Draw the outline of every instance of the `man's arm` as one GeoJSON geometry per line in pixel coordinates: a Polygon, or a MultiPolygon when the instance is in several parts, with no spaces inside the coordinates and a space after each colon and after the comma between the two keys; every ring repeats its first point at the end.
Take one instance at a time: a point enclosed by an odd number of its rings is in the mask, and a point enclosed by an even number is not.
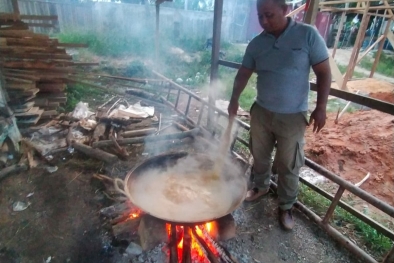
{"type": "Polygon", "coordinates": [[[328,97],[331,85],[331,72],[329,63],[329,59],[324,61],[313,66],[311,66],[316,76],[317,94],[317,101],[315,110],[312,112],[309,123],[310,125],[314,122],[313,132],[318,132],[324,127],[326,120],[326,109],[328,97]]]}
{"type": "Polygon", "coordinates": [[[241,66],[241,67],[238,71],[234,81],[233,89],[232,94],[228,108],[228,112],[230,116],[236,116],[239,105],[238,101],[241,94],[245,88],[247,84],[249,79],[253,73],[254,71],[251,69],[241,66]]]}

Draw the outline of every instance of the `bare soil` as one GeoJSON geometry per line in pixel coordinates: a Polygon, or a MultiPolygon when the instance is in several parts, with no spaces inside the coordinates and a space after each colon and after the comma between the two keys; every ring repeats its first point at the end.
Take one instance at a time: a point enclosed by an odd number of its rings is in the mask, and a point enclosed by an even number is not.
{"type": "MultiPolygon", "coordinates": [[[[318,134],[313,134],[310,128],[306,133],[306,153],[308,157],[347,180],[355,184],[359,182],[370,172],[370,178],[360,187],[393,206],[394,204],[394,116],[374,110],[367,110],[350,113],[345,113],[340,119],[338,124],[334,123],[337,113],[329,113],[326,125],[322,131],[318,134]]],[[[348,82],[348,87],[350,91],[355,92],[358,90],[364,95],[391,103],[394,103],[394,84],[382,80],[366,78],[368,79],[354,80],[348,82]]]]}
{"type": "Polygon", "coordinates": [[[98,171],[102,165],[98,162],[90,161],[90,167],[86,167],[86,163],[81,163],[78,159],[83,157],[76,154],[75,158],[64,160],[60,156],[56,164],[59,169],[52,174],[43,169],[33,169],[27,172],[13,175],[1,181],[0,186],[0,263],[25,263],[45,262],[51,257],[50,262],[109,262],[110,251],[106,249],[105,243],[109,245],[111,240],[106,235],[97,213],[101,206],[105,205],[105,199],[102,193],[96,194],[96,191],[100,189],[100,185],[91,181],[92,170],[98,171]],[[18,201],[30,203],[27,209],[19,212],[14,212],[12,206],[18,201]],[[26,197],[30,193],[34,194],[30,197],[26,197]]]}

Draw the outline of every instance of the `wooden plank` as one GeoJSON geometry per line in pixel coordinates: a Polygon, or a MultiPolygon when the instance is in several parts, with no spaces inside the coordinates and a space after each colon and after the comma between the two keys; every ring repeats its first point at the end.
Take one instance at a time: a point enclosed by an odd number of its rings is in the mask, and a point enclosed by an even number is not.
{"type": "Polygon", "coordinates": [[[329,58],[329,62],[331,71],[331,73],[335,81],[339,88],[345,87],[342,89],[347,90],[348,90],[346,84],[344,87],[343,84],[343,77],[341,72],[340,72],[339,68],[334,59],[330,56],[329,58]]]}
{"type": "Polygon", "coordinates": [[[370,17],[368,14],[369,2],[367,8],[365,8],[363,16],[357,36],[355,42],[347,69],[346,73],[345,73],[341,89],[345,89],[346,88],[346,84],[349,78],[351,78],[353,74],[359,51],[361,47],[362,42],[365,36],[365,32],[367,28],[370,17]]]}
{"type": "Polygon", "coordinates": [[[53,71],[64,72],[72,72],[76,71],[74,69],[70,67],[66,68],[58,67],[60,63],[48,62],[36,60],[37,61],[7,61],[2,63],[2,66],[5,68],[29,69],[49,69],[53,71]]]}
{"type": "Polygon", "coordinates": [[[319,7],[319,0],[309,0],[309,4],[308,9],[304,15],[304,22],[311,25],[315,25],[317,15],[319,7]]]}
{"type": "Polygon", "coordinates": [[[15,14],[19,15],[20,13],[18,2],[18,0],[11,0],[12,5],[14,14],[15,14]]]}
{"type": "Polygon", "coordinates": [[[40,120],[41,116],[39,115],[35,116],[25,116],[17,117],[17,124],[36,125],[35,124],[40,120]]]}
{"type": "Polygon", "coordinates": [[[51,20],[49,21],[54,21],[58,20],[58,16],[56,15],[48,15],[50,16],[44,15],[20,15],[20,19],[27,20],[25,19],[32,20],[42,20],[46,21],[51,20]]]}
{"type": "Polygon", "coordinates": [[[8,82],[3,86],[7,89],[22,90],[28,90],[37,88],[35,83],[22,83],[8,82]]]}
{"type": "Polygon", "coordinates": [[[321,6],[328,5],[341,4],[348,3],[352,3],[369,2],[374,2],[378,0],[340,0],[338,1],[324,1],[319,3],[321,6]]]}
{"type": "Polygon", "coordinates": [[[2,56],[3,52],[12,52],[16,54],[27,53],[46,53],[44,54],[51,53],[61,53],[66,54],[66,50],[62,48],[48,47],[33,47],[27,46],[29,47],[23,46],[14,47],[6,46],[0,46],[0,56],[2,56]]]}
{"type": "Polygon", "coordinates": [[[305,9],[306,4],[304,4],[302,5],[296,9],[292,11],[288,14],[287,13],[286,17],[291,17],[297,14],[305,9]]]}
{"type": "Polygon", "coordinates": [[[58,112],[55,110],[47,110],[49,111],[44,111],[41,116],[43,117],[48,116],[58,115],[58,112]]]}
{"type": "Polygon", "coordinates": [[[385,38],[383,35],[381,36],[366,50],[364,52],[358,59],[356,63],[356,65],[359,64],[360,61],[381,41],[385,38]]]}
{"type": "Polygon", "coordinates": [[[56,15],[48,15],[50,16],[44,15],[27,15],[23,14],[21,15],[10,13],[0,13],[0,21],[17,21],[22,19],[23,20],[35,20],[50,21],[54,21],[58,20],[58,16],[56,15]]]}
{"type": "Polygon", "coordinates": [[[22,38],[14,38],[0,37],[0,45],[9,46],[28,46],[47,47],[53,47],[57,46],[58,42],[56,39],[42,39],[22,38]]]}
{"type": "Polygon", "coordinates": [[[3,37],[25,37],[41,39],[48,39],[50,38],[46,35],[42,34],[38,34],[28,30],[5,30],[1,29],[0,32],[0,36],[3,37]]]}
{"type": "Polygon", "coordinates": [[[388,30],[387,37],[387,38],[394,49],[394,36],[393,32],[389,31],[388,30]]]}
{"type": "Polygon", "coordinates": [[[46,59],[46,60],[50,59],[57,60],[57,59],[64,60],[72,60],[72,56],[71,56],[67,54],[60,54],[40,53],[16,53],[8,52],[0,55],[2,57],[10,58],[29,59],[46,59]]]}
{"type": "Polygon", "coordinates": [[[66,88],[66,84],[62,83],[38,83],[37,86],[37,88],[41,90],[41,91],[45,90],[49,90],[49,91],[53,89],[64,89],[66,88]]]}
{"type": "MultiPolygon", "coordinates": [[[[340,12],[347,11],[364,11],[365,9],[365,7],[360,7],[342,8],[331,7],[329,8],[325,8],[320,11],[342,11],[340,12]]],[[[368,10],[383,10],[388,8],[384,6],[373,6],[368,8],[370,9],[368,10]]]]}
{"type": "Polygon", "coordinates": [[[46,23],[28,23],[26,24],[30,27],[35,27],[48,28],[52,28],[56,26],[54,24],[46,23]]]}
{"type": "Polygon", "coordinates": [[[343,12],[341,16],[340,22],[338,28],[337,34],[335,39],[334,46],[332,54],[332,58],[334,58],[336,53],[337,48],[339,40],[344,24],[344,23],[346,20],[346,12],[343,12]]]}
{"type": "MultiPolygon", "coordinates": [[[[378,110],[382,112],[394,115],[394,104],[368,97],[342,90],[330,88],[330,95],[333,96],[343,99],[347,101],[351,101],[358,104],[368,107],[372,109],[378,110]]],[[[313,91],[317,91],[317,85],[314,83],[310,83],[311,90],[313,91]]]]}
{"type": "MultiPolygon", "coordinates": [[[[371,69],[370,76],[368,77],[372,78],[375,72],[380,59],[381,54],[384,46],[384,42],[386,42],[384,40],[380,42],[377,53],[376,53],[374,62],[371,69]]],[[[383,34],[384,37],[387,37],[390,30],[392,20],[388,20],[386,26],[385,30],[383,34]]],[[[392,43],[393,47],[394,47],[394,46],[392,43]]]]}
{"type": "Polygon", "coordinates": [[[389,1],[384,0],[386,1],[383,1],[384,4],[387,8],[387,12],[388,10],[389,16],[390,14],[392,18],[394,16],[392,8],[393,10],[394,8],[394,6],[389,6],[391,5],[387,2],[389,1]]]}
{"type": "Polygon", "coordinates": [[[0,21],[1,28],[0,26],[0,30],[28,30],[29,28],[27,24],[21,21],[15,21],[17,22],[11,21],[13,22],[5,22],[1,23],[0,21]]]}
{"type": "Polygon", "coordinates": [[[36,97],[33,101],[35,105],[40,107],[47,106],[48,104],[48,99],[44,98],[40,98],[36,97]]]}
{"type": "Polygon", "coordinates": [[[17,113],[13,114],[17,117],[21,117],[34,116],[41,116],[41,115],[44,111],[40,109],[38,108],[40,107],[32,107],[29,111],[22,113],[17,113]]]}
{"type": "Polygon", "coordinates": [[[22,97],[32,97],[36,95],[39,91],[39,89],[34,89],[26,90],[22,91],[18,90],[15,91],[15,90],[10,89],[7,91],[10,98],[11,99],[18,99],[22,97]]]}

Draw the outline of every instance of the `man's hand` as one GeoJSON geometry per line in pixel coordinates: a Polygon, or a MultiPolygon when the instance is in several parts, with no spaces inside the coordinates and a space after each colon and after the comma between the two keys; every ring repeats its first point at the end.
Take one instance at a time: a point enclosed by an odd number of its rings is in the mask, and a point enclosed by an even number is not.
{"type": "Polygon", "coordinates": [[[232,98],[231,98],[228,108],[228,113],[230,117],[235,116],[237,116],[237,112],[239,107],[239,104],[238,99],[232,98]]]}
{"type": "Polygon", "coordinates": [[[309,124],[310,126],[313,122],[313,132],[314,132],[318,133],[324,126],[326,122],[326,109],[324,108],[316,108],[312,113],[310,117],[309,124]]]}

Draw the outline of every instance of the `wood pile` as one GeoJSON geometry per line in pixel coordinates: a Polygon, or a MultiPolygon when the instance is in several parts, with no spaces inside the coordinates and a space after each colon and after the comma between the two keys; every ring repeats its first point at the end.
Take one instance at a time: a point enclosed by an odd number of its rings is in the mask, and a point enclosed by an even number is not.
{"type": "Polygon", "coordinates": [[[48,118],[58,114],[58,108],[66,103],[67,100],[65,91],[68,81],[67,79],[71,74],[76,72],[76,66],[85,65],[94,65],[94,63],[82,63],[74,62],[72,58],[66,51],[66,47],[86,47],[82,44],[69,44],[59,43],[58,39],[52,38],[46,35],[35,33],[29,30],[29,24],[22,21],[25,16],[29,19],[52,20],[56,20],[57,16],[26,16],[15,14],[0,14],[0,71],[4,75],[5,81],[5,88],[8,94],[8,103],[14,112],[17,119],[18,124],[24,124],[33,125],[37,123],[40,118],[48,118]]]}

